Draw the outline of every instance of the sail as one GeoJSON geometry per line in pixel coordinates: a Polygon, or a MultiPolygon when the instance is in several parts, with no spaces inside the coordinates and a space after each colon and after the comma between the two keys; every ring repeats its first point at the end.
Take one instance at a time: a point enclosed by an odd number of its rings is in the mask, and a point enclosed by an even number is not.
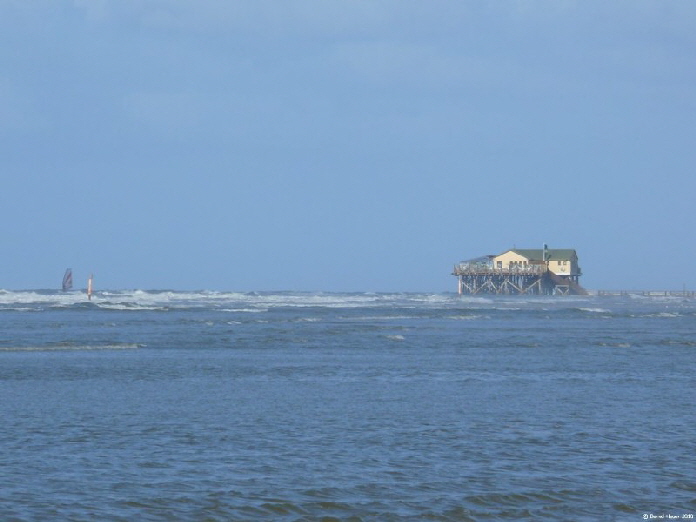
{"type": "Polygon", "coordinates": [[[87,294],[88,300],[91,300],[93,291],[93,276],[94,275],[90,274],[87,284],[87,294]]]}
{"type": "Polygon", "coordinates": [[[69,267],[65,272],[62,282],[62,290],[65,291],[71,290],[73,286],[73,278],[72,271],[69,267]]]}

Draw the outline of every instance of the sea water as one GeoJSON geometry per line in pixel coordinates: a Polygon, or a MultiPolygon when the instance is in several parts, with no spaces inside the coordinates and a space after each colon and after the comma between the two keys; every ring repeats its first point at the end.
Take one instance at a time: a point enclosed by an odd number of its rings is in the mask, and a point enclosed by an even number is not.
{"type": "Polygon", "coordinates": [[[696,304],[693,299],[642,297],[462,297],[450,294],[362,294],[121,291],[97,293],[90,302],[82,293],[0,291],[0,520],[274,520],[637,520],[693,516],[696,512],[696,304]]]}

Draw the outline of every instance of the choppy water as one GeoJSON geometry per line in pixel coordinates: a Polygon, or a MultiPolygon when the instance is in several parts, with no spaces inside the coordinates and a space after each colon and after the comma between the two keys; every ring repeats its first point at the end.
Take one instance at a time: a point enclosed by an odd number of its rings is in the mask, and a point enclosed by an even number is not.
{"type": "Polygon", "coordinates": [[[583,297],[489,299],[427,294],[367,294],[103,292],[89,304],[81,293],[0,292],[0,520],[643,520],[644,516],[696,514],[696,301],[675,298],[583,297]]]}

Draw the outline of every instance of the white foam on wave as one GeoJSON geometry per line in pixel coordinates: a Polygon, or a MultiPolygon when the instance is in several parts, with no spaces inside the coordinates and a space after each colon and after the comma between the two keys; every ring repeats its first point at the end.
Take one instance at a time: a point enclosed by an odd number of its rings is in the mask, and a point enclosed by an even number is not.
{"type": "Polygon", "coordinates": [[[583,312],[594,313],[611,313],[611,311],[607,309],[596,307],[598,308],[582,307],[578,309],[583,312]]]}
{"type": "MultiPolygon", "coordinates": [[[[264,312],[279,308],[308,308],[353,309],[357,308],[378,309],[392,308],[443,309],[457,310],[452,315],[459,315],[462,309],[502,309],[506,310],[553,305],[551,308],[571,306],[587,303],[587,298],[558,298],[534,296],[461,296],[450,293],[335,293],[313,292],[229,292],[205,290],[193,291],[127,289],[123,290],[102,290],[95,292],[90,304],[101,309],[120,310],[169,310],[211,307],[230,313],[264,312]]],[[[80,291],[66,292],[44,290],[8,291],[0,291],[0,308],[13,309],[47,306],[56,307],[69,307],[88,303],[86,294],[80,291]]]]}
{"type": "Polygon", "coordinates": [[[649,317],[668,318],[675,318],[683,316],[679,313],[675,312],[658,312],[660,313],[650,314],[649,314],[644,317],[649,317]]]}
{"type": "Polygon", "coordinates": [[[139,311],[148,311],[167,310],[168,308],[163,306],[149,305],[143,305],[131,303],[114,303],[109,302],[105,303],[100,303],[95,305],[103,309],[116,310],[139,311]]]}
{"type": "Polygon", "coordinates": [[[490,316],[478,314],[474,314],[470,315],[454,315],[446,316],[447,319],[461,321],[473,321],[485,319],[490,319],[490,316]]]}
{"type": "Polygon", "coordinates": [[[143,347],[143,344],[133,343],[112,343],[114,344],[96,345],[61,344],[30,346],[16,346],[0,347],[0,352],[13,352],[58,351],[96,351],[119,350],[134,350],[143,347]]]}
{"type": "Polygon", "coordinates": [[[33,291],[28,290],[26,291],[4,291],[0,293],[0,305],[7,307],[13,305],[29,305],[33,304],[56,305],[63,305],[68,306],[76,303],[85,301],[87,296],[83,293],[75,292],[62,293],[58,292],[33,291]]]}
{"type": "Polygon", "coordinates": [[[223,312],[240,313],[263,313],[268,312],[268,308],[223,308],[219,310],[223,312]]]}
{"type": "Polygon", "coordinates": [[[418,318],[417,316],[409,315],[368,315],[364,316],[357,316],[355,317],[345,316],[345,318],[354,321],[366,322],[381,321],[403,320],[407,320],[411,319],[418,318]]]}

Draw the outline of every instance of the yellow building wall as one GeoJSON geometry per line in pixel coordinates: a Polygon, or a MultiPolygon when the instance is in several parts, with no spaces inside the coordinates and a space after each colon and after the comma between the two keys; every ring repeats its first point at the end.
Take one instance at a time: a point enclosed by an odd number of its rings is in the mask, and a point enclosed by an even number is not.
{"type": "Polygon", "coordinates": [[[517,265],[523,265],[528,264],[529,260],[525,257],[512,251],[509,251],[497,256],[493,259],[493,267],[507,269],[517,265]]]}
{"type": "Polygon", "coordinates": [[[568,260],[549,260],[548,265],[549,270],[553,272],[558,275],[571,275],[571,262],[568,260]]]}
{"type": "MultiPolygon", "coordinates": [[[[517,266],[527,266],[529,263],[529,259],[511,250],[497,256],[493,260],[493,267],[496,268],[508,269],[517,266]]],[[[548,262],[548,269],[558,275],[576,275],[579,273],[577,255],[571,259],[557,260],[552,258],[548,262]]]]}
{"type": "Polygon", "coordinates": [[[569,275],[579,275],[578,260],[577,256],[573,256],[571,259],[559,260],[555,260],[552,258],[549,262],[549,269],[553,272],[558,275],[564,276],[569,275]]]}

